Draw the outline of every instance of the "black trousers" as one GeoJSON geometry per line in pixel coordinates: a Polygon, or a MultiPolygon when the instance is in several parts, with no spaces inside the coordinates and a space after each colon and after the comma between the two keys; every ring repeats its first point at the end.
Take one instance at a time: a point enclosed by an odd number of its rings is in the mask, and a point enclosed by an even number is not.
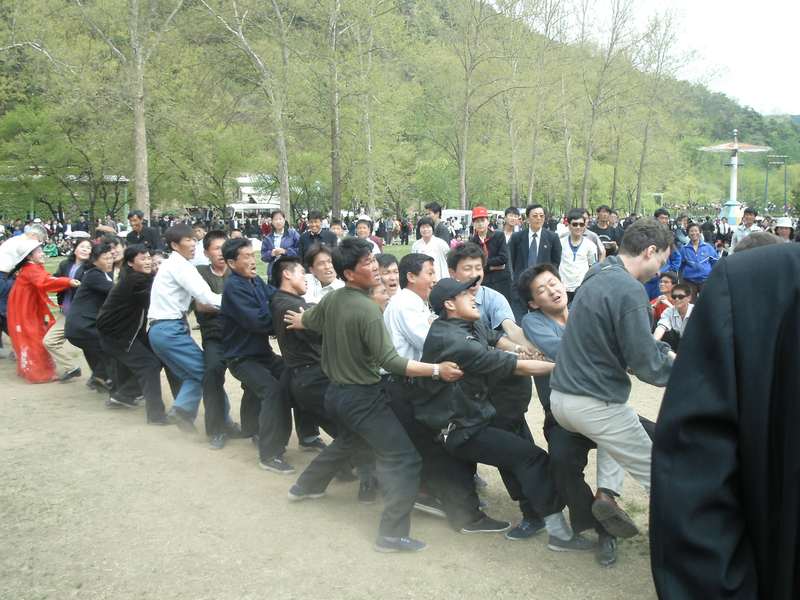
{"type": "Polygon", "coordinates": [[[160,372],[163,365],[147,344],[146,337],[137,337],[129,348],[119,340],[100,335],[99,339],[103,350],[134,374],[145,398],[146,415],[148,420],[159,420],[165,416],[165,408],[162,397],[160,372]]]}
{"type": "Polygon", "coordinates": [[[119,360],[107,353],[105,354],[104,359],[109,377],[112,381],[114,396],[129,399],[133,399],[143,394],[142,390],[135,373],[119,360]]]}
{"type": "Polygon", "coordinates": [[[325,409],[336,421],[340,428],[338,437],[312,461],[298,479],[297,484],[307,492],[316,493],[324,491],[336,473],[348,464],[355,455],[369,448],[376,454],[377,474],[381,488],[384,492],[384,507],[379,528],[379,535],[394,537],[407,537],[410,530],[410,514],[418,491],[421,459],[404,429],[387,404],[385,392],[381,384],[359,385],[342,385],[331,382],[325,395],[325,409]]]}
{"type": "Polygon", "coordinates": [[[462,460],[491,465],[498,468],[508,489],[510,482],[515,493],[527,500],[533,512],[544,517],[562,510],[564,505],[557,493],[549,472],[549,462],[547,453],[536,445],[513,433],[490,426],[457,430],[447,436],[446,447],[449,452],[462,460]]]}
{"type": "Polygon", "coordinates": [[[202,386],[203,390],[204,419],[206,433],[209,437],[223,433],[226,419],[226,397],[224,386],[227,367],[223,357],[223,351],[221,341],[214,339],[207,339],[203,338],[203,350],[205,370],[202,386]]]}
{"type": "Polygon", "coordinates": [[[104,380],[109,380],[109,375],[108,370],[104,360],[104,351],[100,343],[100,340],[97,334],[93,335],[86,333],[84,335],[68,337],[68,341],[75,346],[81,349],[90,368],[94,377],[104,380]]]}
{"type": "Polygon", "coordinates": [[[314,437],[319,434],[318,426],[323,428],[330,437],[335,438],[338,433],[338,427],[325,410],[325,394],[330,382],[322,370],[320,365],[308,365],[289,369],[289,394],[295,418],[295,427],[299,439],[314,437]]]}
{"type": "MultiPolygon", "coordinates": [[[[254,357],[247,357],[228,362],[228,367],[232,375],[242,383],[246,392],[242,399],[241,413],[242,417],[242,430],[252,431],[254,419],[258,424],[259,446],[259,457],[265,461],[284,454],[290,434],[291,416],[287,393],[280,381],[284,372],[284,364],[281,358],[273,354],[254,357]]],[[[285,386],[287,378],[283,378],[285,386]]]]}
{"type": "Polygon", "coordinates": [[[480,519],[483,515],[479,508],[479,502],[474,483],[475,464],[463,461],[448,453],[439,438],[439,432],[416,420],[411,400],[422,392],[412,384],[401,381],[390,380],[385,384],[389,400],[389,405],[422,459],[421,480],[427,491],[442,502],[449,522],[453,528],[459,530],[466,525],[480,519]]]}
{"type": "MultiPolygon", "coordinates": [[[[521,513],[526,520],[535,520],[544,516],[536,511],[525,496],[517,478],[509,471],[500,469],[501,478],[510,497],[514,500],[518,502],[521,513]]],[[[523,415],[515,418],[503,416],[499,414],[490,422],[492,427],[511,433],[527,443],[535,446],[535,442],[531,432],[523,415]]]]}

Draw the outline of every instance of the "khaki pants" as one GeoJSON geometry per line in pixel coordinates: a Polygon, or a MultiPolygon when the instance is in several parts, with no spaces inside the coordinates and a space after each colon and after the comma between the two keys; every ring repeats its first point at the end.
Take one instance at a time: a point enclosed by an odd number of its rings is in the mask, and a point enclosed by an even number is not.
{"type": "Polygon", "coordinates": [[[76,353],[75,348],[66,339],[64,335],[65,321],[65,316],[59,311],[55,314],[56,318],[54,325],[47,332],[43,340],[44,345],[55,362],[56,372],[59,376],[79,366],[79,362],[75,355],[76,353]]]}
{"type": "Polygon", "coordinates": [[[605,402],[591,397],[568,394],[551,390],[551,411],[560,425],[569,431],[580,433],[596,443],[598,450],[598,472],[613,473],[614,469],[609,460],[615,461],[641,484],[649,494],[651,477],[651,462],[652,442],[642,426],[637,413],[626,403],[618,404],[605,402]]]}

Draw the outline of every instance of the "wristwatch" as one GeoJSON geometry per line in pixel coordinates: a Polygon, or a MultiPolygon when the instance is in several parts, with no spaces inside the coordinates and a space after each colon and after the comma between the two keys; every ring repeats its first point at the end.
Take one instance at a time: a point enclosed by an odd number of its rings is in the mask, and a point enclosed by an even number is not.
{"type": "Polygon", "coordinates": [[[439,380],[440,378],[440,368],[439,364],[434,364],[433,366],[432,379],[435,380],[439,380]]]}

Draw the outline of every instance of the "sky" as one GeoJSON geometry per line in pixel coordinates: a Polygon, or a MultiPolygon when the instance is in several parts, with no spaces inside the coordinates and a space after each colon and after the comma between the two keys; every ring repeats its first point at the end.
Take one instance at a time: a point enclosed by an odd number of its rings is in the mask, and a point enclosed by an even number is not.
{"type": "Polygon", "coordinates": [[[764,114],[789,114],[800,115],[800,77],[797,72],[800,65],[800,0],[761,0],[757,2],[737,0],[637,0],[633,6],[637,16],[645,21],[648,15],[658,11],[671,10],[678,24],[679,52],[692,53],[692,61],[678,73],[679,78],[703,83],[711,90],[721,92],[764,114]]]}

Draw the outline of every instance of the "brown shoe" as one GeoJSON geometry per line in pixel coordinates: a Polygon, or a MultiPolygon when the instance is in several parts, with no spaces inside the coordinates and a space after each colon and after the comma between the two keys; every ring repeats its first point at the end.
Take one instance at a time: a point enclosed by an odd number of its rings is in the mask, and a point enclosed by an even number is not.
{"type": "Polygon", "coordinates": [[[639,534],[639,531],[632,519],[617,503],[613,496],[598,490],[591,508],[593,515],[610,535],[620,538],[630,538],[639,534]]]}

